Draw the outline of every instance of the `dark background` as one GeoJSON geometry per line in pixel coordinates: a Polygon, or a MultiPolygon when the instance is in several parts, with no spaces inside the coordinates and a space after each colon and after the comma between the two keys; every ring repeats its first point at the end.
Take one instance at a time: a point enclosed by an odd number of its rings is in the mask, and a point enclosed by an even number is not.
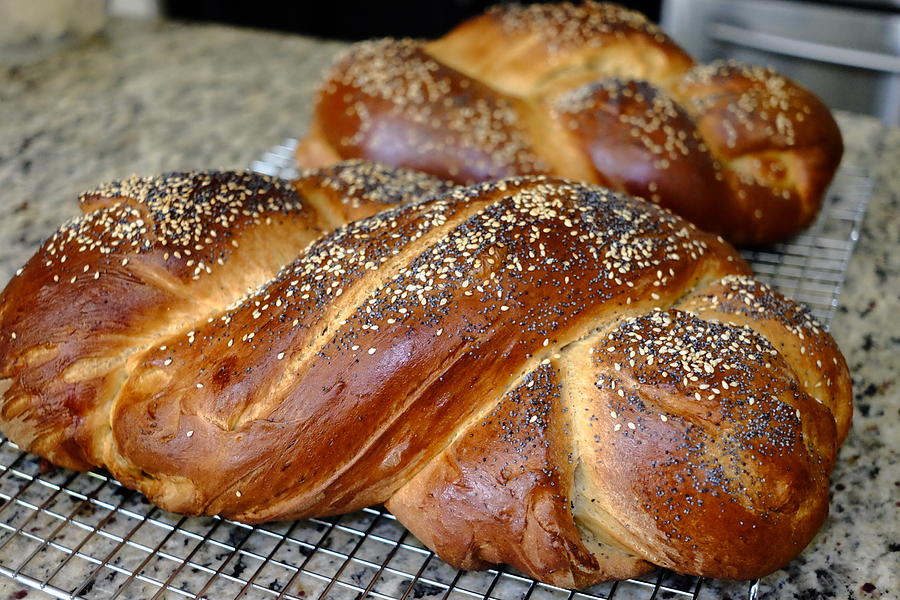
{"type": "MultiPolygon", "coordinates": [[[[488,7],[502,2],[486,0],[422,0],[370,1],[320,0],[309,2],[289,2],[265,0],[164,0],[163,5],[167,15],[178,19],[210,21],[259,28],[280,30],[336,39],[353,40],[387,36],[432,38],[440,36],[465,19],[480,14],[488,7]]],[[[625,0],[618,3],[642,12],[655,22],[659,20],[660,0],[625,0]]]]}

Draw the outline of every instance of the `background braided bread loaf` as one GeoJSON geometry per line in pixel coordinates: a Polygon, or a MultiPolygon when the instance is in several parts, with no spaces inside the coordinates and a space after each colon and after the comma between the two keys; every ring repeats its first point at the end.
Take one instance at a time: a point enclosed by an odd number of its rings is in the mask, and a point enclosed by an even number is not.
{"type": "Polygon", "coordinates": [[[319,91],[309,134],[296,153],[302,167],[322,166],[346,158],[366,158],[397,166],[413,168],[464,184],[514,175],[543,173],[604,185],[666,206],[703,228],[739,244],[765,243],[785,238],[808,224],[817,212],[843,151],[840,133],[828,109],[808,91],[771,70],[729,62],[698,65],[662,32],[639,14],[612,4],[590,3],[496,7],[433,42],[386,39],[357,44],[335,64],[319,91]]]}
{"type": "Polygon", "coordinates": [[[654,564],[708,576],[743,578],[764,574],[787,562],[807,544],[827,514],[829,472],[850,422],[850,384],[845,363],[833,341],[798,305],[750,278],[748,268],[730,246],[664,210],[596,187],[533,176],[440,192],[441,182],[356,164],[308,174],[293,185],[257,176],[217,173],[135,178],[99,189],[82,197],[89,214],[66,224],[50,238],[0,295],[0,375],[9,380],[0,415],[3,431],[22,446],[74,469],[100,465],[168,511],[220,515],[248,522],[335,514],[382,502],[422,540],[453,564],[469,569],[504,561],[546,582],[573,587],[644,572],[654,564]],[[404,200],[404,204],[347,225],[305,245],[349,214],[404,200]]]}

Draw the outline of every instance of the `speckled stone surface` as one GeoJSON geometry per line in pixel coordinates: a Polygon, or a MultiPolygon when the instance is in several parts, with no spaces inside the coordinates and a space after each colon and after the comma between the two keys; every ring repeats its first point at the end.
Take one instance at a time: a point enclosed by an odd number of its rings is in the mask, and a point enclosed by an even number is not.
{"type": "MultiPolygon", "coordinates": [[[[76,197],[81,190],[131,174],[200,168],[244,168],[274,143],[305,132],[310,102],[319,73],[342,47],[340,43],[216,26],[151,23],[113,22],[103,35],[51,52],[37,50],[30,61],[0,65],[0,280],[6,281],[61,221],[77,213],[76,197]]],[[[900,318],[900,130],[884,131],[873,118],[839,115],[847,146],[846,161],[869,166],[878,180],[831,329],[852,366],[857,406],[852,430],[833,477],[831,516],[809,548],[789,566],[761,581],[761,597],[797,600],[899,598],[900,548],[900,318]]],[[[43,549],[28,562],[23,572],[41,580],[59,564],[59,551],[43,549]]],[[[706,582],[700,598],[747,598],[747,583],[706,582]]],[[[42,598],[47,595],[0,577],[0,600],[13,597],[42,598]]],[[[189,569],[177,574],[179,588],[196,590],[209,576],[189,569]]],[[[13,543],[0,547],[0,564],[10,565],[29,548],[13,543]]],[[[57,577],[77,581],[90,563],[73,561],[57,577]]],[[[630,592],[622,587],[615,598],[650,597],[646,589],[630,592]]],[[[91,597],[109,597],[100,592],[117,581],[115,577],[98,583],[91,597]]],[[[24,517],[7,510],[0,517],[7,524],[24,517]]],[[[527,588],[498,594],[509,599],[520,597],[527,588]]],[[[71,485],[90,485],[97,483],[82,475],[71,485]]],[[[210,598],[234,595],[223,587],[210,598]]],[[[62,481],[73,474],[64,472],[52,475],[62,481]]],[[[474,588],[482,574],[469,574],[474,588]]],[[[149,510],[134,499],[136,510],[149,510]]]]}

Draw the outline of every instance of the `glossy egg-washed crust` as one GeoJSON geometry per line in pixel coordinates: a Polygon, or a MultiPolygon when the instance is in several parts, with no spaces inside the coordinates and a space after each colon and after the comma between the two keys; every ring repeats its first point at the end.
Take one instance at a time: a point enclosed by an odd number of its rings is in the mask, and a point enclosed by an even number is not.
{"type": "Polygon", "coordinates": [[[0,413],[4,433],[21,446],[75,469],[100,465],[165,509],[188,514],[216,514],[247,522],[336,514],[383,502],[414,534],[453,565],[472,569],[503,561],[552,584],[575,587],[640,573],[656,564],[703,576],[745,578],[770,573],[806,546],[827,513],[829,472],[849,424],[851,393],[845,362],[829,336],[795,303],[751,279],[746,265],[730,246],[664,210],[596,187],[536,176],[452,189],[428,177],[356,164],[306,174],[292,185],[256,175],[213,173],[126,180],[83,196],[87,215],[64,225],[9,284],[0,299],[0,374],[10,382],[0,413]],[[349,212],[405,202],[321,236],[349,212]]]}
{"type": "Polygon", "coordinates": [[[464,184],[516,175],[549,174],[611,187],[668,207],[705,229],[739,244],[760,244],[784,239],[804,227],[814,218],[843,153],[840,131],[827,108],[811,93],[770,69],[722,61],[700,66],[643,15],[610,3],[527,5],[505,4],[463,24],[435,42],[384,39],[357,44],[335,63],[319,90],[310,132],[297,150],[299,164],[313,168],[347,158],[363,158],[420,170],[464,184]]]}

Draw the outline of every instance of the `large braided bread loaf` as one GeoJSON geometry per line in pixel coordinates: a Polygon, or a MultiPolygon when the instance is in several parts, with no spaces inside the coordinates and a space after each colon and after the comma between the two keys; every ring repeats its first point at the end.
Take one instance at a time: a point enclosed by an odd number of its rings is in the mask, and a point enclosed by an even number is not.
{"type": "Polygon", "coordinates": [[[386,39],[356,45],[333,66],[318,94],[310,132],[297,151],[302,166],[315,167],[348,158],[366,158],[397,166],[417,169],[463,184],[514,175],[549,174],[602,185],[662,204],[707,230],[740,244],[770,242],[785,238],[808,224],[817,212],[843,151],[840,133],[828,109],[808,91],[771,70],[724,61],[700,66],[644,16],[611,4],[590,3],[497,7],[432,42],[386,39]]]}
{"type": "Polygon", "coordinates": [[[736,578],[760,576],[787,562],[808,543],[827,513],[829,474],[850,421],[850,383],[843,358],[830,337],[796,304],[754,280],[733,248],[665,210],[596,187],[536,176],[452,189],[428,177],[354,164],[308,174],[292,185],[258,176],[217,173],[128,179],[82,196],[87,214],[64,225],[8,284],[0,299],[0,376],[8,380],[0,423],[11,440],[62,465],[78,469],[101,466],[163,508],[189,514],[217,514],[247,522],[336,514],[383,502],[413,533],[451,563],[469,569],[504,561],[544,581],[571,587],[641,573],[657,563],[687,573],[736,578]],[[323,234],[348,219],[399,201],[403,204],[323,234]]]}

